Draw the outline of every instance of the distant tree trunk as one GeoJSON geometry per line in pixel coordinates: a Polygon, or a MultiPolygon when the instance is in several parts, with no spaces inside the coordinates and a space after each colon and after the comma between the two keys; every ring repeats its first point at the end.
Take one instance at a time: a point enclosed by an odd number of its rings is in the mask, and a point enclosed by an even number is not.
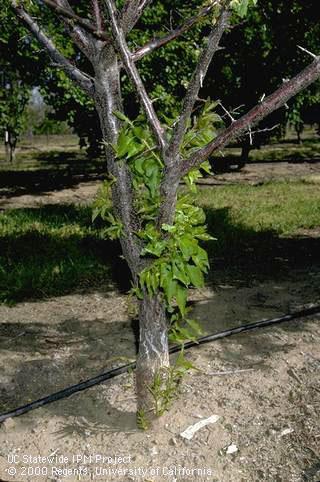
{"type": "Polygon", "coordinates": [[[7,162],[11,163],[15,161],[15,153],[17,141],[15,134],[8,130],[6,130],[5,135],[5,142],[6,162],[7,162]]]}
{"type": "Polygon", "coordinates": [[[246,143],[242,145],[240,160],[238,164],[239,169],[240,169],[246,165],[249,159],[249,155],[250,153],[251,147],[249,143],[246,143]]]}
{"type": "Polygon", "coordinates": [[[301,135],[304,129],[304,125],[301,123],[296,123],[295,125],[295,129],[297,136],[297,143],[300,145],[302,142],[301,135]]]}

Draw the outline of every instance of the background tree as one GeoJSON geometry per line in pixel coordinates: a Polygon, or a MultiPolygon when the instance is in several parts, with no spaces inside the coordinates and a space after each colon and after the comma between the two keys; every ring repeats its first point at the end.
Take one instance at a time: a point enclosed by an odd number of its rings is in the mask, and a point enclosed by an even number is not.
{"type": "Polygon", "coordinates": [[[199,19],[206,13],[211,23],[193,73],[188,82],[180,116],[165,123],[160,121],[142,80],[137,66],[142,57],[161,47],[165,41],[175,39],[193,25],[194,21],[185,20],[185,27],[165,34],[166,39],[153,40],[143,47],[130,50],[126,39],[143,14],[148,12],[149,0],[129,0],[115,4],[113,0],[93,0],[82,9],[78,7],[78,2],[43,0],[39,2],[9,0],[14,11],[49,53],[54,64],[68,75],[92,100],[99,115],[109,176],[104,193],[104,202],[96,208],[95,215],[101,214],[110,224],[108,231],[112,237],[119,236],[124,256],[131,270],[135,294],[139,300],[139,321],[140,337],[136,376],[140,421],[150,419],[154,413],[160,414],[159,405],[166,406],[169,385],[172,381],[168,349],[168,318],[173,322],[185,320],[192,326],[192,320],[188,320],[186,304],[188,286],[202,286],[204,273],[208,267],[208,258],[199,241],[209,239],[205,231],[203,211],[195,206],[192,196],[193,183],[199,175],[199,169],[213,152],[228,144],[231,140],[248,132],[256,123],[287,102],[293,96],[318,79],[320,75],[320,58],[313,54],[313,62],[289,81],[281,84],[275,91],[217,135],[214,124],[220,120],[214,111],[215,104],[208,101],[194,118],[194,109],[199,107],[199,93],[213,55],[220,49],[221,38],[230,25],[232,12],[245,16],[249,0],[216,0],[203,7],[199,19]],[[124,114],[121,84],[124,68],[144,113],[134,121],[124,114]],[[74,52],[65,53],[55,45],[50,37],[50,16],[46,14],[47,8],[55,13],[73,42],[74,52]],[[88,68],[84,72],[77,64],[79,50],[87,59],[88,68]],[[182,177],[191,188],[191,194],[178,190],[182,177]],[[66,55],[74,54],[72,62],[66,55]],[[42,25],[46,25],[46,34],[42,25]]]}
{"type": "Polygon", "coordinates": [[[43,69],[42,55],[39,51],[39,45],[32,36],[26,34],[25,29],[17,22],[13,13],[10,9],[4,8],[0,15],[1,24],[0,39],[0,135],[4,139],[8,161],[12,161],[14,157],[14,152],[19,135],[25,126],[26,116],[26,107],[30,98],[32,87],[37,85],[40,74],[43,69]]]}
{"type": "Polygon", "coordinates": [[[0,134],[4,139],[7,162],[13,162],[15,155],[15,151],[18,138],[24,126],[24,111],[29,99],[30,93],[30,88],[23,83],[16,73],[2,64],[0,73],[1,77],[0,96],[0,134]]]}
{"type": "MultiPolygon", "coordinates": [[[[292,76],[304,61],[306,55],[296,47],[300,44],[310,51],[317,49],[320,27],[314,14],[316,6],[315,0],[294,0],[289,6],[283,1],[271,0],[251,8],[246,19],[230,31],[224,42],[225,50],[218,53],[213,67],[209,69],[207,80],[200,94],[205,98],[215,92],[214,97],[221,100],[224,107],[230,112],[239,107],[239,96],[242,106],[234,114],[235,118],[259,101],[265,91],[276,87],[284,78],[292,76]],[[261,73],[258,84],[256,80],[256,72],[261,73]]],[[[155,104],[159,117],[177,115],[183,98],[187,81],[194,67],[209,26],[208,21],[205,16],[191,28],[185,31],[178,41],[173,41],[163,46],[160,50],[142,58],[139,64],[139,72],[151,97],[156,100],[155,104]]],[[[86,141],[91,155],[95,156],[101,153],[101,132],[99,120],[92,100],[85,97],[60,73],[47,72],[41,78],[42,92],[47,102],[54,107],[55,117],[59,120],[67,120],[77,134],[86,141]],[[83,121],[90,118],[90,122],[83,121]]],[[[240,142],[243,148],[242,159],[246,163],[251,148],[267,142],[273,137],[282,137],[289,122],[296,130],[298,138],[304,123],[316,123],[319,104],[319,81],[289,102],[288,109],[281,109],[262,122],[258,129],[264,131],[254,135],[252,139],[246,135],[240,142]]],[[[159,35],[164,35],[173,28],[179,28],[185,17],[192,18],[194,12],[201,8],[202,0],[192,0],[186,4],[179,0],[173,4],[169,0],[153,1],[139,21],[139,28],[132,31],[128,39],[129,48],[134,49],[154,36],[155,31],[159,35]]],[[[131,84],[124,75],[122,87],[125,110],[132,117],[136,116],[139,106],[131,84]]],[[[85,69],[86,58],[80,52],[77,63],[85,69]]],[[[220,106],[219,111],[227,121],[227,116],[220,106]]],[[[58,31],[61,26],[55,25],[58,31]]]]}
{"type": "MultiPolygon", "coordinates": [[[[207,82],[203,91],[204,97],[214,91],[215,97],[221,99],[225,108],[230,112],[237,109],[233,115],[235,118],[259,102],[263,95],[271,89],[275,89],[284,78],[290,78],[304,62],[306,53],[299,49],[298,45],[314,52],[318,47],[320,32],[320,25],[315,16],[316,6],[315,0],[295,0],[289,3],[284,0],[270,0],[259,3],[248,11],[248,15],[242,25],[232,29],[225,41],[225,51],[217,54],[214,65],[209,69],[207,82]]],[[[319,82],[317,82],[288,102],[287,108],[280,109],[261,122],[257,129],[265,131],[254,135],[251,139],[248,135],[241,139],[243,163],[247,162],[250,149],[269,141],[271,136],[281,137],[285,131],[287,123],[293,125],[299,133],[305,121],[312,123],[317,121],[316,113],[319,108],[319,82]]],[[[225,115],[226,120],[231,120],[225,115]]]]}
{"type": "MultiPolygon", "coordinates": [[[[203,34],[208,26],[208,20],[205,15],[194,24],[192,30],[186,29],[178,41],[167,43],[155,54],[151,53],[140,60],[139,69],[142,78],[152,98],[157,99],[155,104],[160,118],[177,115],[179,107],[182,101],[188,79],[196,62],[203,34]]],[[[92,99],[83,95],[77,86],[73,85],[64,73],[55,71],[49,73],[47,69],[39,79],[41,86],[41,92],[47,104],[54,108],[54,115],[57,120],[66,120],[78,136],[85,141],[90,156],[97,156],[101,154],[102,150],[101,142],[102,136],[99,119],[92,99]]],[[[176,1],[174,7],[169,0],[153,1],[146,13],[139,20],[139,28],[131,31],[128,40],[129,47],[134,50],[137,46],[142,45],[155,36],[164,36],[172,29],[179,28],[185,17],[193,18],[195,12],[201,8],[201,0],[193,0],[186,5],[182,0],[176,1]]],[[[123,72],[122,92],[125,111],[132,117],[136,116],[139,111],[139,103],[134,93],[134,89],[123,72]]],[[[86,57],[79,51],[77,61],[78,65],[84,69],[88,68],[86,57]]],[[[61,36],[61,26],[56,25],[55,29],[61,36]]],[[[79,5],[86,3],[80,0],[79,5]]],[[[64,40],[65,46],[69,40],[64,40]]]]}

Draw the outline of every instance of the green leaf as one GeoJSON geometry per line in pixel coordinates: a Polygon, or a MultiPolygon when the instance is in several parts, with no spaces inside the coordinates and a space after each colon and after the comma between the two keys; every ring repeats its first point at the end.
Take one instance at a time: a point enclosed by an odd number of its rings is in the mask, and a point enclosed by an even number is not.
{"type": "Polygon", "coordinates": [[[179,287],[179,283],[176,281],[172,279],[170,280],[169,280],[165,289],[166,296],[169,304],[170,304],[173,298],[177,296],[177,294],[179,287]]]}
{"type": "Polygon", "coordinates": [[[206,271],[209,266],[208,256],[205,250],[200,247],[198,247],[198,251],[197,254],[193,255],[192,254],[192,259],[195,264],[203,271],[206,271]]]}
{"type": "Polygon", "coordinates": [[[177,229],[176,228],[174,225],[165,224],[162,224],[161,229],[164,231],[172,233],[173,232],[177,229]]]}
{"type": "Polygon", "coordinates": [[[218,239],[213,237],[207,233],[198,233],[200,234],[195,234],[195,236],[196,238],[201,240],[204,241],[213,241],[211,240],[215,241],[218,239]]]}
{"type": "Polygon", "coordinates": [[[186,309],[187,293],[187,289],[183,287],[183,286],[179,284],[176,291],[176,298],[177,304],[179,308],[181,315],[184,317],[186,313],[186,309]]]}
{"type": "Polygon", "coordinates": [[[210,161],[206,161],[204,162],[200,165],[200,167],[201,169],[207,173],[207,174],[212,175],[212,171],[211,166],[209,162],[210,161]]]}
{"type": "Polygon", "coordinates": [[[190,319],[186,319],[185,321],[197,336],[199,336],[203,335],[203,331],[202,328],[199,323],[195,320],[190,319]]]}
{"type": "Polygon", "coordinates": [[[132,141],[132,139],[125,130],[122,130],[119,135],[118,138],[117,145],[116,149],[117,157],[120,158],[124,157],[128,152],[129,146],[132,141]]]}
{"type": "Polygon", "coordinates": [[[153,255],[157,257],[160,257],[163,252],[165,248],[165,242],[163,241],[159,241],[153,244],[149,244],[146,248],[143,249],[141,255],[148,254],[148,253],[153,255]]]}
{"type": "Polygon", "coordinates": [[[188,264],[186,268],[189,276],[189,278],[193,286],[197,288],[200,288],[204,286],[204,279],[203,274],[200,268],[197,266],[192,265],[188,264]]]}
{"type": "Polygon", "coordinates": [[[145,150],[144,146],[138,143],[133,140],[130,144],[129,149],[127,153],[127,159],[130,159],[140,154],[145,150]]]}
{"type": "Polygon", "coordinates": [[[92,221],[93,223],[100,214],[100,207],[99,209],[98,207],[94,209],[92,213],[92,221]]]}
{"type": "Polygon", "coordinates": [[[178,241],[178,245],[183,255],[184,260],[188,261],[192,255],[192,254],[196,253],[197,249],[197,243],[195,239],[188,235],[186,235],[181,237],[178,241]]]}
{"type": "Polygon", "coordinates": [[[196,368],[192,363],[192,362],[185,358],[184,354],[184,350],[182,349],[179,354],[177,358],[175,363],[175,367],[176,369],[180,369],[182,368],[187,371],[188,370],[192,369],[196,369],[196,368]]]}
{"type": "Polygon", "coordinates": [[[143,164],[144,166],[144,161],[143,157],[138,157],[140,158],[135,159],[133,165],[134,165],[134,169],[139,175],[143,176],[144,175],[144,171],[143,164]]]}
{"type": "Polygon", "coordinates": [[[187,287],[190,281],[188,275],[188,274],[185,270],[186,265],[184,263],[177,261],[179,262],[174,262],[172,263],[172,267],[173,279],[175,279],[179,281],[185,285],[187,287]]]}
{"type": "Polygon", "coordinates": [[[120,120],[121,120],[126,123],[132,126],[133,126],[133,123],[126,115],[119,111],[114,111],[113,114],[120,120]]]}

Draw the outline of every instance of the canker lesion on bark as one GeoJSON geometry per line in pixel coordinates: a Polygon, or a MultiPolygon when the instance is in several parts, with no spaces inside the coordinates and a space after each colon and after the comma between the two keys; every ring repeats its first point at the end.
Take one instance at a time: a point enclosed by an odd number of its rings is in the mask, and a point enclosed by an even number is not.
{"type": "MultiPolygon", "coordinates": [[[[145,266],[145,261],[141,255],[143,246],[136,234],[139,228],[139,217],[134,209],[134,194],[129,166],[124,163],[117,162],[110,144],[116,144],[120,127],[114,111],[123,111],[120,80],[121,68],[126,69],[154,135],[165,166],[160,188],[161,203],[156,224],[160,230],[163,223],[173,224],[179,182],[191,169],[199,167],[210,155],[244,133],[269,114],[283,105],[293,96],[320,77],[320,56],[313,55],[313,62],[291,80],[282,85],[247,113],[222,130],[214,140],[185,159],[181,158],[180,151],[181,143],[209,65],[215,52],[220,49],[220,41],[229,24],[230,12],[230,0],[216,0],[164,36],[152,39],[133,53],[129,49],[125,38],[134,27],[151,0],[126,0],[121,11],[117,10],[114,0],[91,0],[91,18],[82,18],[73,11],[67,0],[44,0],[44,4],[54,12],[65,25],[68,33],[75,44],[90,60],[94,73],[93,77],[76,66],[76,62],[66,58],[22,3],[17,0],[9,0],[17,16],[47,50],[55,65],[64,70],[71,80],[93,99],[99,116],[105,143],[107,168],[116,180],[112,188],[113,206],[124,228],[120,240],[124,255],[131,270],[133,279],[136,283],[140,273],[145,266]],[[175,125],[169,142],[165,130],[161,124],[139,74],[136,63],[141,58],[180,36],[212,11],[213,6],[221,6],[220,13],[208,36],[188,87],[181,114],[175,125]],[[106,33],[106,26],[110,27],[112,34],[106,33]]],[[[158,372],[164,373],[170,366],[168,348],[168,325],[165,306],[159,292],[151,296],[145,294],[139,305],[140,338],[136,377],[139,410],[148,413],[152,412],[154,401],[150,389],[158,372]]]]}

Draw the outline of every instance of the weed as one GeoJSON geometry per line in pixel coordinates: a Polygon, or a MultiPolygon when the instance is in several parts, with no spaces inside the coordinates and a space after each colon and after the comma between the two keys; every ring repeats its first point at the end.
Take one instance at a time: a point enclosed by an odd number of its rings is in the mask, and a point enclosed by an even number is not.
{"type": "Polygon", "coordinates": [[[138,428],[145,431],[148,430],[148,429],[150,425],[148,418],[146,415],[145,410],[141,409],[137,411],[137,422],[138,428]]]}

